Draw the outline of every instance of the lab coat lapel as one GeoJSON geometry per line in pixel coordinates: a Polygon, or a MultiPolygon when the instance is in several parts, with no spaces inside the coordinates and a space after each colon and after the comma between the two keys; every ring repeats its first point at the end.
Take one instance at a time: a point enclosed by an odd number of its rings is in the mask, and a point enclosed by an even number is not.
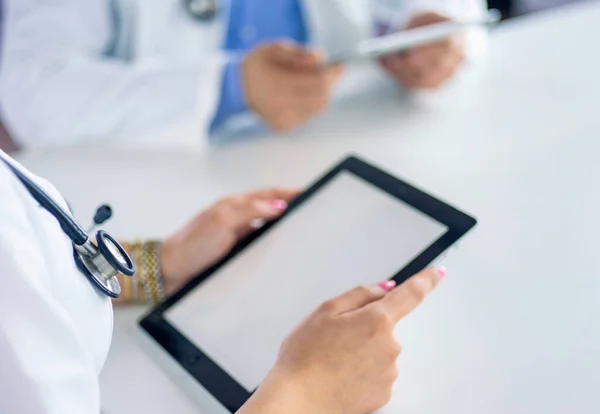
{"type": "Polygon", "coordinates": [[[189,15],[183,6],[181,1],[167,0],[152,0],[152,4],[148,5],[148,0],[121,0],[131,10],[136,28],[134,42],[137,57],[145,57],[160,56],[186,60],[192,59],[205,60],[217,54],[223,42],[225,24],[224,19],[218,17],[210,22],[198,22],[189,15]]]}

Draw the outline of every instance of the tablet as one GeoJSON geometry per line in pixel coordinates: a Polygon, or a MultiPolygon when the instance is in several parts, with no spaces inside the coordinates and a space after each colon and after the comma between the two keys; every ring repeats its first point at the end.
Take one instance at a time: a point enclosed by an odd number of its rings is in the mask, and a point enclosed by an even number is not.
{"type": "Polygon", "coordinates": [[[500,21],[502,16],[498,10],[492,9],[488,13],[485,19],[481,20],[465,21],[450,21],[442,22],[369,39],[358,43],[354,48],[336,53],[327,56],[324,65],[327,66],[361,60],[372,59],[384,56],[393,53],[401,52],[412,48],[429,44],[443,40],[460,34],[471,27],[491,27],[500,21]]]}
{"type": "Polygon", "coordinates": [[[275,362],[280,344],[300,321],[324,301],[359,285],[374,285],[391,277],[399,284],[431,263],[477,224],[474,218],[443,202],[355,157],[350,157],[334,168],[291,203],[282,217],[266,225],[238,245],[227,257],[194,280],[141,321],[142,328],[225,407],[233,413],[244,404],[266,375],[275,362]]]}

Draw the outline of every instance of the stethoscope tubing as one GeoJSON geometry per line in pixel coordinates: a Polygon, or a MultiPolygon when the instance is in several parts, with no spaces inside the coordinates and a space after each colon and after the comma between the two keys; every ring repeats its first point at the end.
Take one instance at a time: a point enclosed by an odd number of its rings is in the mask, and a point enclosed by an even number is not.
{"type": "MultiPolygon", "coordinates": [[[[36,202],[56,219],[62,230],[69,238],[73,245],[73,253],[76,265],[82,274],[97,288],[103,293],[113,298],[119,298],[121,290],[117,276],[119,273],[131,277],[135,272],[135,265],[125,250],[112,236],[101,230],[97,232],[96,245],[90,241],[87,233],[68,212],[63,209],[60,205],[24,172],[0,152],[0,159],[23,185],[36,202]],[[110,246],[118,252],[112,252],[110,246]],[[114,255],[118,253],[119,259],[114,255]]],[[[96,216],[103,216],[108,213],[99,210],[96,216]]],[[[110,207],[101,206],[105,209],[110,207]]]]}

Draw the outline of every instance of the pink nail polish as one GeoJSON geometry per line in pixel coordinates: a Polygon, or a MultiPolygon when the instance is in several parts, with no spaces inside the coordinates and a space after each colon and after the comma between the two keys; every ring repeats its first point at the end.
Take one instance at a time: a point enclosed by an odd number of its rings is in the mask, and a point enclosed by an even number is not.
{"type": "Polygon", "coordinates": [[[272,200],[270,203],[271,207],[275,209],[276,210],[283,211],[287,209],[288,205],[284,200],[272,200]]]}
{"type": "Polygon", "coordinates": [[[437,270],[439,277],[440,280],[445,278],[445,277],[447,273],[447,268],[442,266],[443,267],[439,267],[437,270]]]}
{"type": "Polygon", "coordinates": [[[384,291],[388,292],[392,290],[396,287],[396,282],[392,280],[390,281],[385,281],[378,284],[378,286],[384,290],[384,291]]]}

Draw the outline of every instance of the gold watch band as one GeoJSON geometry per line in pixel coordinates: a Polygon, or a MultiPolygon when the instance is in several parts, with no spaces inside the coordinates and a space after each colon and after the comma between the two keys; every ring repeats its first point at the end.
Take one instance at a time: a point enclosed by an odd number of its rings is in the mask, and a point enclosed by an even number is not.
{"type": "Polygon", "coordinates": [[[160,250],[161,242],[157,241],[138,241],[132,243],[124,242],[122,244],[125,249],[130,255],[136,266],[137,270],[134,276],[125,278],[122,295],[125,302],[130,303],[148,303],[152,305],[158,305],[165,299],[163,278],[162,277],[160,258],[160,250]]]}

